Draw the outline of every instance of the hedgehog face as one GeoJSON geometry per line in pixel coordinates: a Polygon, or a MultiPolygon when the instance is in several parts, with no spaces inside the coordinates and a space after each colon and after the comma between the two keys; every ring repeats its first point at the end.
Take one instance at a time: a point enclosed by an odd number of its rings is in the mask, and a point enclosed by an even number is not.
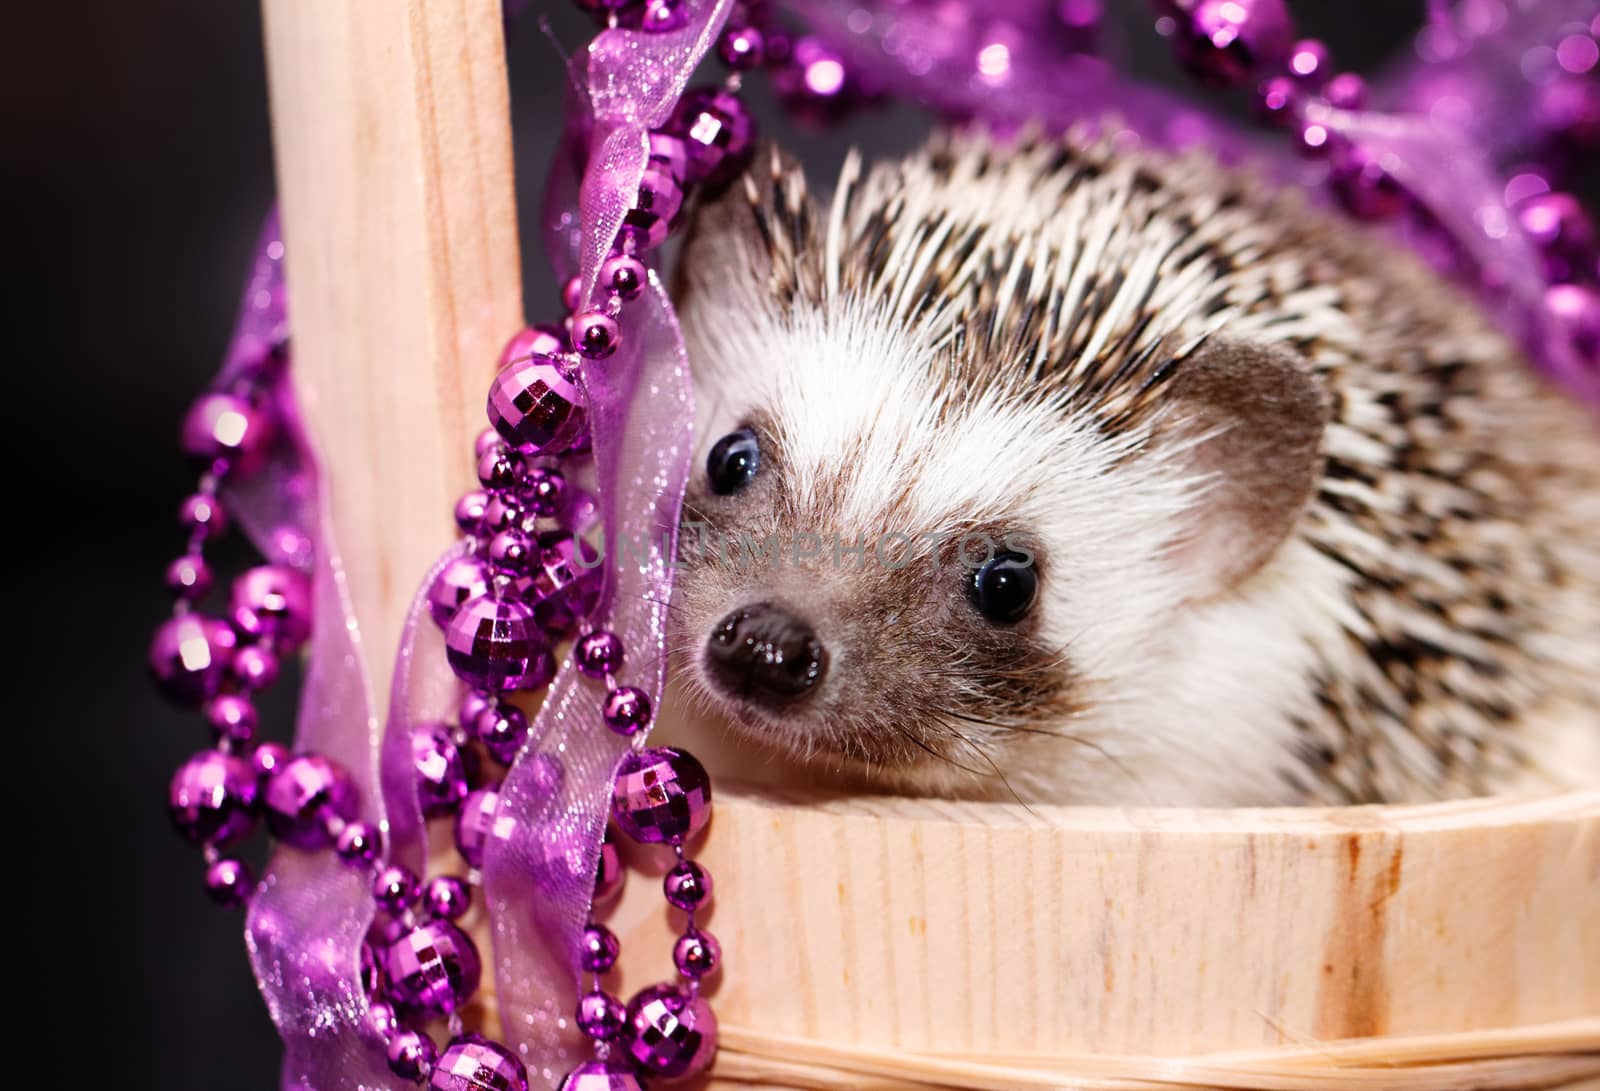
{"type": "MultiPolygon", "coordinates": [[[[963,796],[1134,799],[1161,763],[1183,775],[1195,762],[1183,686],[1250,717],[1249,678],[1215,671],[1226,641],[1191,628],[1278,551],[1313,487],[1324,415],[1321,390],[1298,355],[1257,332],[1263,320],[1228,314],[1227,262],[1196,241],[1194,220],[1156,214],[1160,201],[1131,166],[1116,173],[1101,159],[1077,165],[1041,146],[1001,163],[982,145],[935,151],[859,178],[850,164],[826,215],[807,198],[801,174],[777,154],[695,216],[676,295],[696,383],[698,463],[687,494],[671,635],[678,689],[741,742],[800,759],[844,782],[963,796]]],[[[1249,772],[1242,738],[1206,741],[1219,768],[1249,772]]],[[[1249,226],[1217,213],[1216,233],[1248,247],[1249,226]]],[[[1283,652],[1271,645],[1257,666],[1275,678],[1283,652]]]]}

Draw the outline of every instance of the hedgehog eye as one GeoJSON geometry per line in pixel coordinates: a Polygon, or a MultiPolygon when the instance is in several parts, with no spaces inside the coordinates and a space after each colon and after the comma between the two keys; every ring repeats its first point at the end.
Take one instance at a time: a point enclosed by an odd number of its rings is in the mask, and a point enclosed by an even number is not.
{"type": "Polygon", "coordinates": [[[713,446],[708,454],[706,467],[711,490],[718,495],[730,495],[746,485],[755,475],[759,467],[759,446],[755,432],[749,428],[742,428],[719,439],[713,446]]]}
{"type": "Polygon", "coordinates": [[[1015,623],[1027,615],[1036,597],[1038,580],[1032,557],[1009,551],[997,554],[974,572],[969,589],[970,596],[977,609],[989,620],[1001,624],[1015,623]]]}

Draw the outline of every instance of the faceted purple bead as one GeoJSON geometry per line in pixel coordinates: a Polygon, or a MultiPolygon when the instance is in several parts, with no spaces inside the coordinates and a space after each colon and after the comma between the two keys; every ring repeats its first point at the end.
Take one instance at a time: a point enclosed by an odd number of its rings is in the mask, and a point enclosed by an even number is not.
{"type": "Polygon", "coordinates": [[[430,616],[442,628],[447,626],[461,605],[471,599],[487,596],[489,589],[489,572],[481,560],[469,555],[464,555],[453,559],[440,570],[429,589],[428,604],[430,616]]]}
{"type": "Polygon", "coordinates": [[[1200,0],[1187,15],[1188,25],[1179,40],[1180,58],[1196,79],[1212,86],[1231,86],[1239,84],[1256,72],[1280,64],[1288,54],[1293,40],[1292,24],[1283,0],[1200,0]]]}
{"type": "Polygon", "coordinates": [[[489,420],[507,443],[524,454],[559,454],[577,445],[587,429],[587,400],[582,390],[564,374],[555,360],[545,355],[534,355],[528,359],[510,364],[495,377],[489,392],[487,406],[489,420]]]}
{"type": "Polygon", "coordinates": [[[603,925],[590,922],[585,928],[580,938],[580,964],[586,972],[601,974],[611,971],[620,954],[620,941],[616,935],[603,925]]]}
{"type": "Polygon", "coordinates": [[[663,889],[667,901],[675,907],[688,911],[695,911],[710,899],[713,889],[713,880],[708,870],[692,860],[681,860],[664,876],[663,889]]]}
{"type": "Polygon", "coordinates": [[[248,833],[255,823],[258,786],[252,765],[244,759],[214,750],[197,752],[176,771],[169,788],[169,813],[175,827],[184,837],[197,844],[227,845],[248,833]]]}
{"type": "Polygon", "coordinates": [[[230,615],[236,630],[250,638],[271,640],[275,646],[289,652],[304,643],[311,631],[311,588],[309,579],[301,572],[280,565],[266,565],[249,569],[238,577],[232,586],[230,615]]]}
{"type": "Polygon", "coordinates": [[[169,619],[158,628],[149,649],[149,665],[156,684],[168,698],[182,704],[197,705],[217,693],[225,680],[237,645],[237,638],[232,628],[221,620],[191,613],[169,619]]]}
{"type": "Polygon", "coordinates": [[[550,658],[543,636],[531,610],[517,602],[481,596],[463,603],[446,627],[445,638],[448,661],[458,677],[475,689],[501,692],[532,687],[547,681],[546,663],[550,658]]]}
{"type": "Polygon", "coordinates": [[[384,966],[390,985],[390,998],[400,1007],[432,1016],[445,1015],[457,1010],[476,991],[481,975],[481,963],[476,947],[468,935],[448,921],[430,920],[401,935],[385,951],[384,966]]]}
{"type": "Polygon", "coordinates": [[[564,631],[593,609],[598,599],[603,579],[603,572],[594,555],[575,536],[565,535],[551,542],[542,553],[532,577],[532,598],[540,623],[553,630],[564,631]]]}
{"type": "Polygon", "coordinates": [[[641,1091],[641,1085],[629,1066],[620,1060],[596,1060],[579,1065],[564,1077],[560,1091],[641,1091]]]}
{"type": "Polygon", "coordinates": [[[228,908],[237,907],[247,901],[255,883],[255,878],[248,864],[236,859],[224,858],[218,860],[208,868],[205,880],[207,893],[215,903],[228,908]]]}
{"type": "Polygon", "coordinates": [[[670,133],[662,131],[653,131],[649,137],[649,162],[653,165],[663,168],[681,182],[688,179],[688,149],[683,139],[670,133]]]}
{"type": "Polygon", "coordinates": [[[582,637],[574,646],[574,659],[580,672],[590,678],[602,678],[619,670],[623,662],[624,650],[620,637],[609,631],[597,630],[582,637]]]}
{"type": "Polygon", "coordinates": [[[246,399],[225,393],[207,393],[197,400],[183,421],[181,442],[184,453],[202,470],[219,474],[234,472],[244,475],[253,474],[263,464],[273,431],[271,414],[252,405],[246,399]]]}
{"type": "Polygon", "coordinates": [[[458,850],[469,865],[475,868],[482,867],[487,842],[492,833],[495,813],[498,802],[498,794],[490,789],[480,789],[469,794],[457,816],[455,826],[455,840],[458,850]]]}
{"type": "Polygon", "coordinates": [[[700,87],[687,92],[680,101],[668,127],[683,139],[687,153],[687,182],[721,182],[731,178],[743,165],[753,146],[754,124],[747,108],[736,95],[719,87],[700,87]]]}
{"type": "Polygon", "coordinates": [[[721,956],[720,944],[711,933],[692,927],[676,941],[673,951],[674,965],[684,977],[692,979],[704,978],[714,972],[720,964],[721,956]]]}
{"type": "Polygon", "coordinates": [[[431,1091],[529,1091],[524,1064],[510,1050],[479,1035],[468,1034],[454,1038],[434,1064],[428,1086],[431,1091]]]}
{"type": "Polygon", "coordinates": [[[462,755],[451,738],[449,730],[440,725],[421,725],[412,733],[412,755],[417,777],[418,800],[425,816],[433,817],[450,813],[462,803],[469,791],[467,770],[462,755]]]}
{"type": "Polygon", "coordinates": [[[303,849],[317,849],[328,845],[332,838],[326,826],[329,816],[348,822],[357,814],[358,793],[348,773],[335,763],[319,755],[302,755],[291,759],[275,770],[267,781],[264,797],[269,827],[274,837],[303,849]]]}
{"type": "Polygon", "coordinates": [[[701,764],[687,752],[673,746],[626,753],[619,764],[613,788],[612,816],[620,830],[635,840],[644,843],[678,843],[692,836],[704,827],[710,816],[711,788],[709,777],[701,764]]]}
{"type": "Polygon", "coordinates": [[[168,589],[175,597],[187,601],[196,601],[204,597],[212,586],[213,578],[212,571],[202,556],[192,554],[179,557],[169,564],[165,574],[165,582],[168,589]]]}
{"type": "Polygon", "coordinates": [[[628,1005],[628,1019],[632,1034],[625,1047],[641,1073],[668,1080],[686,1078],[700,1073],[710,1065],[716,1051],[717,1023],[708,1001],[698,993],[669,984],[660,984],[641,990],[628,1005]]]}
{"type": "Polygon", "coordinates": [[[677,181],[668,170],[648,165],[641,178],[639,191],[633,207],[624,215],[623,229],[633,240],[636,250],[655,248],[665,241],[683,206],[683,193],[677,181]]]}
{"type": "Polygon", "coordinates": [[[418,1031],[401,1028],[387,1041],[386,1058],[391,1072],[402,1079],[412,1082],[419,1082],[427,1076],[435,1059],[436,1050],[431,1039],[418,1031]]]}
{"type": "Polygon", "coordinates": [[[626,1022],[626,1010],[620,1001],[606,992],[598,990],[586,994],[580,999],[577,1011],[577,1022],[580,1029],[590,1038],[603,1041],[615,1038],[623,1029],[626,1022]]]}

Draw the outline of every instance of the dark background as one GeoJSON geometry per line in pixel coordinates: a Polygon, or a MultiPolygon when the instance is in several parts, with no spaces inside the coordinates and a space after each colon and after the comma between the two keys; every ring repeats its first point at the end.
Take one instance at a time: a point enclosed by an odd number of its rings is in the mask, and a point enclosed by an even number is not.
{"type": "MultiPolygon", "coordinates": [[[[163,804],[170,771],[206,738],[197,716],[168,707],[149,689],[144,666],[148,633],[168,609],[160,572],[181,545],[173,514],[194,480],[175,450],[178,422],[191,397],[209,380],[227,341],[251,248],[273,190],[262,46],[256,5],[235,0],[13,5],[0,29],[0,188],[3,198],[8,433],[14,438],[14,593],[11,689],[21,704],[8,729],[25,757],[3,782],[23,792],[11,807],[13,908],[22,914],[8,935],[7,979],[29,987],[15,998],[36,1012],[12,1045],[27,1050],[38,1035],[82,1043],[76,1056],[55,1048],[19,1063],[17,1078],[180,1091],[276,1088],[278,1042],[250,979],[237,914],[214,909],[201,892],[201,860],[169,831],[163,804]]],[[[561,65],[536,22],[544,9],[568,50],[581,44],[588,21],[558,0],[537,0],[517,24],[509,45],[521,202],[533,210],[558,117],[561,65]]],[[[1423,4],[1308,0],[1296,5],[1302,31],[1324,37],[1344,64],[1367,71],[1404,42],[1423,4]]],[[[909,146],[921,137],[914,115],[878,112],[827,136],[791,134],[802,156],[832,172],[848,139],[880,152],[909,146]]],[[[1144,3],[1113,0],[1124,12],[1135,67],[1170,78],[1165,45],[1147,31],[1144,3]]],[[[530,315],[553,312],[553,282],[532,239],[523,248],[530,315]]],[[[269,732],[285,733],[293,706],[284,686],[264,711],[269,732]]]]}

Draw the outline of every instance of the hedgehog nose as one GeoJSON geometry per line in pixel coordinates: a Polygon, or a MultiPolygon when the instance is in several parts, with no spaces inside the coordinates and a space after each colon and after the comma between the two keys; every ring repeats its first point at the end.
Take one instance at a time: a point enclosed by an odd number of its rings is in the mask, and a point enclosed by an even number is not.
{"type": "Polygon", "coordinates": [[[798,699],[819,685],[826,673],[828,658],[825,648],[807,623],[772,603],[756,603],[731,612],[713,630],[707,644],[707,664],[713,680],[727,694],[751,699],[763,704],[778,705],[798,699]]]}

